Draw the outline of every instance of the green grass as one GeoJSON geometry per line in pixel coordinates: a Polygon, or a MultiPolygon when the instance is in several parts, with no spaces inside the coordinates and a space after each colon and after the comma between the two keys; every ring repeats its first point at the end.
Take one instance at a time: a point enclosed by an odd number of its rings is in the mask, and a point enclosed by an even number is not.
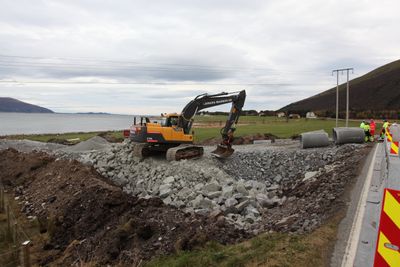
{"type": "MultiPolygon", "coordinates": [[[[53,139],[62,140],[74,139],[79,138],[81,142],[86,140],[105,132],[79,132],[78,133],[74,133],[52,134],[43,134],[21,135],[13,135],[7,136],[4,138],[11,139],[15,139],[19,140],[24,139],[35,141],[46,142],[53,139]]],[[[115,137],[116,138],[123,138],[123,134],[122,131],[111,131],[107,133],[115,137]]]]}
{"type": "MultiPolygon", "coordinates": [[[[264,117],[256,116],[241,116],[239,120],[241,123],[252,122],[261,123],[272,122],[281,121],[285,121],[285,119],[284,118],[280,118],[273,116],[264,117]]],[[[223,115],[213,115],[211,116],[196,116],[194,119],[195,123],[198,122],[224,122],[227,120],[227,116],[223,115]]]]}
{"type": "Polygon", "coordinates": [[[192,251],[179,251],[173,255],[156,258],[146,264],[147,267],[154,267],[169,266],[173,267],[220,266],[238,266],[295,266],[299,267],[312,266],[326,266],[329,259],[329,252],[336,236],[338,221],[341,217],[337,216],[330,221],[330,222],[309,234],[297,235],[282,233],[262,234],[247,241],[232,245],[221,245],[214,242],[208,243],[205,247],[196,249],[192,251]]]}
{"type": "MultiPolygon", "coordinates": [[[[253,134],[260,133],[270,133],[275,135],[281,138],[289,138],[295,135],[305,132],[323,129],[331,136],[332,134],[332,130],[335,126],[335,120],[309,119],[310,120],[302,119],[290,120],[287,122],[284,120],[276,120],[276,121],[269,119],[269,121],[262,123],[247,125],[238,125],[235,134],[236,136],[240,136],[253,134]]],[[[215,137],[219,137],[220,128],[219,127],[215,128],[195,128],[195,141],[200,142],[206,139],[215,137]]],[[[349,126],[354,127],[358,127],[361,122],[355,121],[349,121],[349,126]]],[[[339,121],[339,126],[345,126],[345,121],[339,121]]],[[[377,125],[377,129],[380,129],[381,125],[377,125]]],[[[241,119],[240,122],[244,122],[241,119]]]]}

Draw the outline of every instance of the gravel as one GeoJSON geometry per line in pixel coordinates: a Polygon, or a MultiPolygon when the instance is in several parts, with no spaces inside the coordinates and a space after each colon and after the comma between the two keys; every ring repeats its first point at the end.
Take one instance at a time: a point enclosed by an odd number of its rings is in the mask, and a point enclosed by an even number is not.
{"type": "MultiPolygon", "coordinates": [[[[176,162],[169,162],[160,157],[143,159],[135,158],[132,154],[134,144],[128,141],[117,144],[112,144],[100,137],[95,137],[70,148],[56,145],[46,149],[60,158],[76,159],[87,165],[91,165],[102,175],[121,187],[127,193],[141,198],[158,197],[162,199],[164,203],[181,208],[190,213],[211,214],[216,211],[221,212],[228,221],[243,229],[257,231],[262,223],[263,215],[270,209],[282,206],[291,196],[288,192],[300,185],[311,182],[323,175],[328,171],[336,170],[338,162],[342,162],[353,153],[365,146],[349,144],[338,147],[334,146],[304,150],[300,149],[298,143],[288,140],[286,144],[281,141],[279,145],[251,145],[235,146],[236,151],[231,157],[225,160],[219,160],[208,155],[212,147],[205,147],[205,157],[197,160],[184,160],[176,162]]],[[[311,221],[318,218],[305,218],[310,221],[307,225],[307,229],[312,229],[311,221]]],[[[292,221],[293,217],[284,220],[280,218],[280,224],[292,221]]]]}

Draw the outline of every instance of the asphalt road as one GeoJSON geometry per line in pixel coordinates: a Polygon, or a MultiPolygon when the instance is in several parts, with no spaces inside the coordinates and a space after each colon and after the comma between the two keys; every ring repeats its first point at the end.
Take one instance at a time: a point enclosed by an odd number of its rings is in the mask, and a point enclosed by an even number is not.
{"type": "Polygon", "coordinates": [[[371,166],[374,166],[377,161],[377,157],[379,149],[379,144],[371,150],[371,151],[359,173],[358,179],[350,192],[348,192],[349,199],[348,208],[345,218],[341,222],[339,226],[337,240],[331,260],[331,266],[337,267],[338,266],[354,266],[345,264],[354,261],[359,238],[360,224],[360,215],[362,219],[364,216],[362,207],[366,200],[369,190],[371,181],[372,181],[371,173],[373,169],[371,166]]]}
{"type": "Polygon", "coordinates": [[[385,156],[385,143],[378,143],[374,148],[369,155],[351,192],[351,199],[346,216],[342,221],[339,227],[338,238],[331,261],[331,266],[351,267],[349,266],[362,267],[373,266],[375,254],[379,224],[384,188],[400,189],[400,179],[396,178],[400,169],[400,158],[389,158],[389,166],[385,156]]]}

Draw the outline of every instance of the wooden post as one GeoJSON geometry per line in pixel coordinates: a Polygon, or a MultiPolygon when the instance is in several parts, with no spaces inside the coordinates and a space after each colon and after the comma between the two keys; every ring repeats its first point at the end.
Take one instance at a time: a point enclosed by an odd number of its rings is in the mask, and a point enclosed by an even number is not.
{"type": "Polygon", "coordinates": [[[2,186],[0,189],[0,213],[3,213],[4,211],[4,200],[5,196],[4,195],[4,190],[2,186]]]}
{"type": "Polygon", "coordinates": [[[14,222],[13,227],[13,248],[14,252],[13,254],[15,259],[18,259],[18,255],[17,242],[17,222],[14,222]]]}
{"type": "Polygon", "coordinates": [[[8,240],[11,239],[11,222],[10,211],[10,207],[8,204],[6,209],[7,217],[7,236],[8,240]]]}
{"type": "Polygon", "coordinates": [[[17,222],[14,222],[13,233],[13,245],[16,246],[17,240],[17,222]]]}
{"type": "Polygon", "coordinates": [[[23,257],[22,255],[23,261],[23,266],[25,267],[29,267],[31,266],[30,257],[30,247],[31,241],[27,240],[22,243],[22,249],[23,257]]]}

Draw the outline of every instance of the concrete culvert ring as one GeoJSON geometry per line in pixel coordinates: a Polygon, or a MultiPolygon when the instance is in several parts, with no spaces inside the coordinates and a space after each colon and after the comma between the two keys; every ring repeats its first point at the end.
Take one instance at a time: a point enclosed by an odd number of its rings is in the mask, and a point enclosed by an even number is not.
{"type": "Polygon", "coordinates": [[[363,129],[356,127],[338,127],[333,129],[333,133],[334,141],[336,145],[342,144],[355,143],[364,143],[365,134],[363,129]]]}
{"type": "Polygon", "coordinates": [[[303,149],[307,148],[324,147],[329,146],[330,142],[329,141],[329,137],[327,133],[325,131],[321,130],[322,131],[316,131],[304,133],[303,132],[300,136],[300,140],[301,146],[303,149]]]}

